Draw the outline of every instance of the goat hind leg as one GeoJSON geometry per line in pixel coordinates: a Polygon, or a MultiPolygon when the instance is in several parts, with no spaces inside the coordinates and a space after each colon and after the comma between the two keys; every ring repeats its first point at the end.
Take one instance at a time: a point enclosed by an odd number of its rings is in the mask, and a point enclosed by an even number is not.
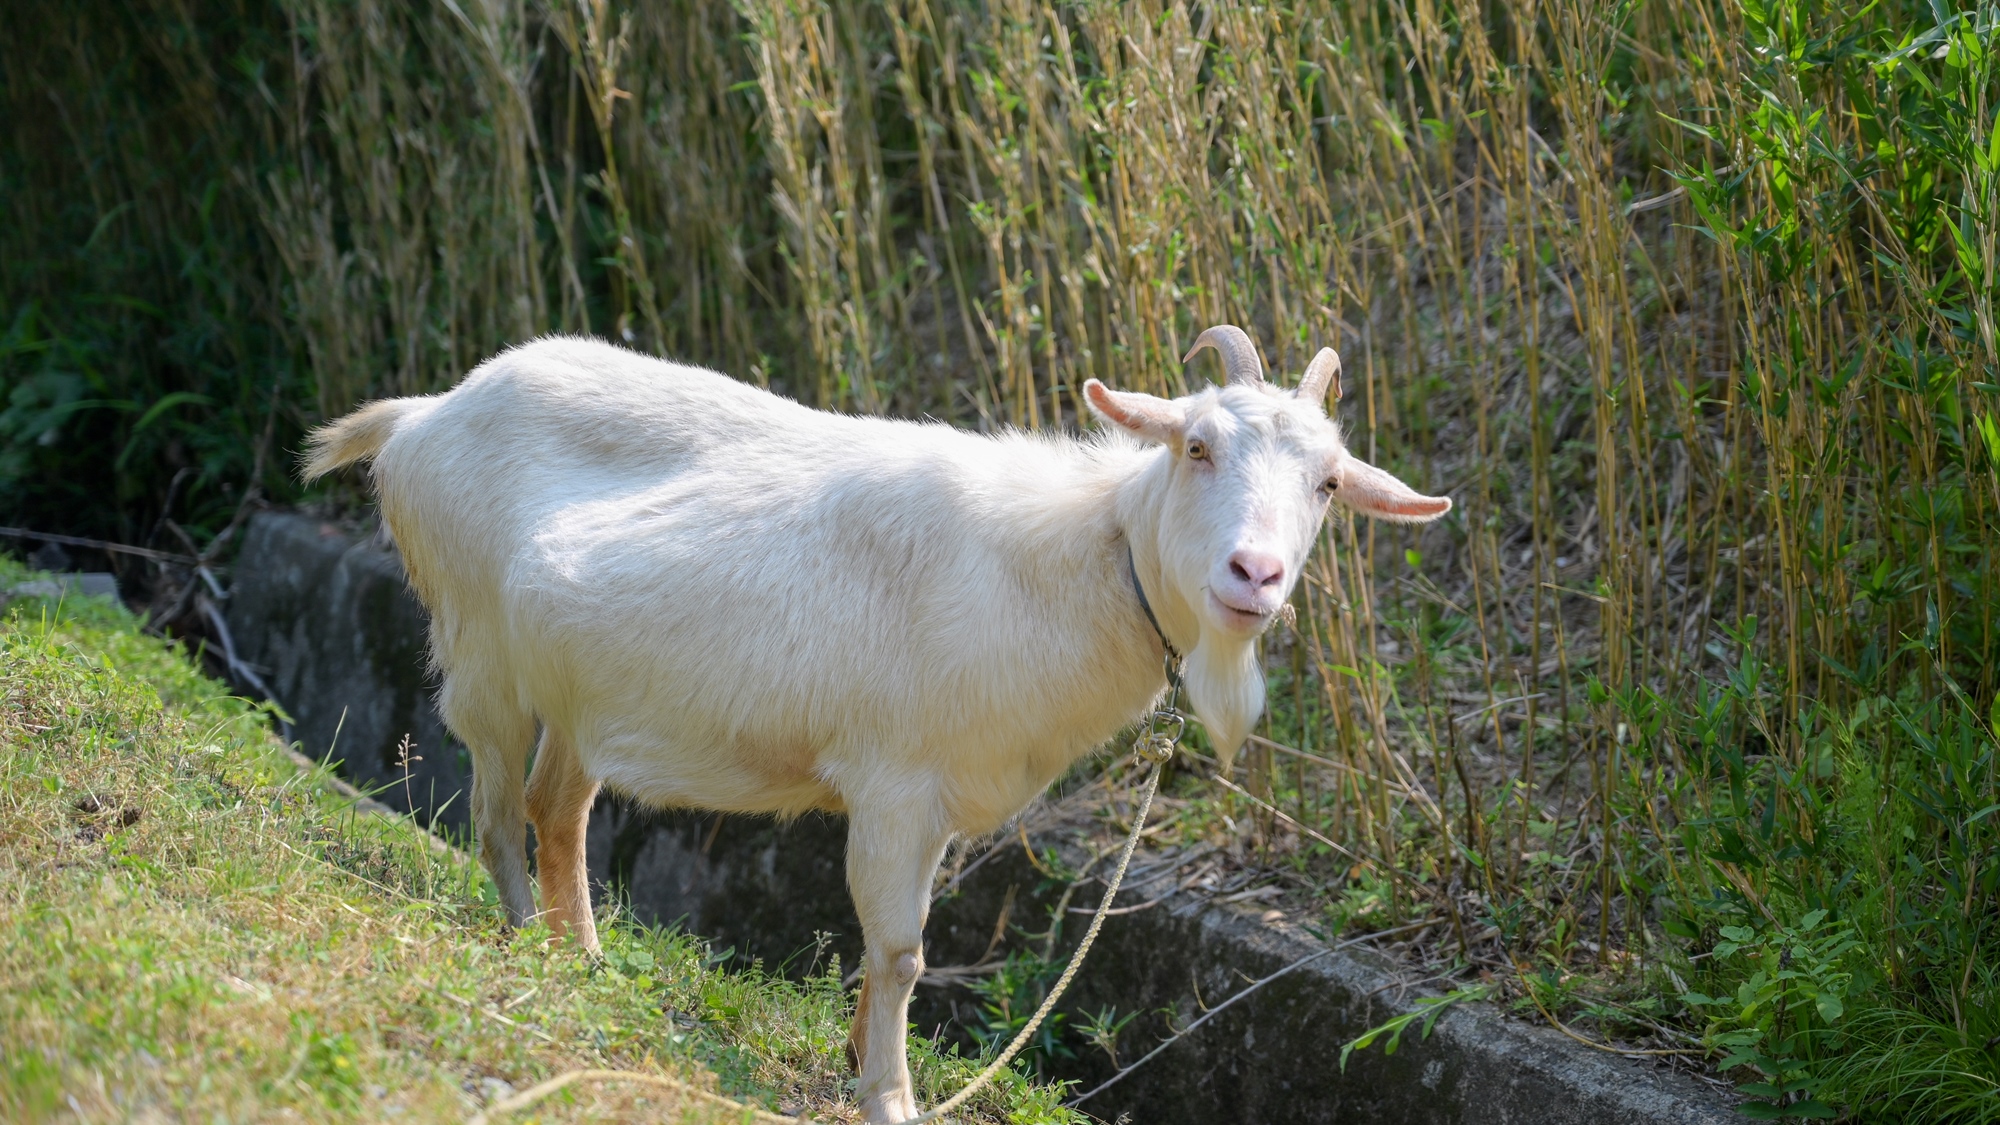
{"type": "Polygon", "coordinates": [[[528,754],[534,743],[534,718],[502,700],[498,692],[481,692],[468,686],[462,677],[447,675],[438,706],[450,729],[466,744],[474,766],[470,802],[481,862],[492,878],[510,926],[521,927],[536,913],[526,860],[525,772],[528,754]]]}
{"type": "Polygon", "coordinates": [[[596,952],[598,944],[588,887],[585,841],[591,807],[600,784],[584,774],[572,741],[556,728],[545,728],[526,794],[526,810],[535,827],[537,842],[536,864],[547,923],[556,936],[571,935],[584,950],[596,952]]]}

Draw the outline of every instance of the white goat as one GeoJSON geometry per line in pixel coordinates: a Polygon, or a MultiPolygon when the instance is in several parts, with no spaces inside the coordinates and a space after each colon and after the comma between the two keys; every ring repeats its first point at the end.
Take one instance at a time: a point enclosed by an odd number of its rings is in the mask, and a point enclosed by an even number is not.
{"type": "Polygon", "coordinates": [[[1265,383],[1255,347],[1240,329],[1218,325],[1196,341],[1222,352],[1230,384],[1172,400],[1084,385],[1108,436],[974,435],[948,426],[821,413],[707,370],[665,363],[589,339],[549,338],[497,355],[446,394],[377,401],[312,434],[307,479],[370,457],[382,511],[432,623],[442,716],[474,756],[472,807],[482,857],[513,925],[536,914],[525,861],[525,814],[536,828],[544,915],[552,929],[596,947],[582,848],[589,810],[601,783],[651,805],[787,815],[820,808],[849,816],[847,871],[867,950],[852,1034],[862,1108],[871,1123],[916,1115],[905,1050],[906,1004],[919,973],[932,878],[952,838],[994,832],[1072,763],[1145,713],[1164,693],[1163,640],[1184,652],[1191,704],[1227,760],[1260,714],[1264,691],[1253,643],[1285,604],[1332,499],[1375,517],[1423,522],[1450,509],[1349,454],[1322,403],[1339,361],[1323,349],[1292,393],[1265,383]],[[541,727],[533,779],[523,779],[541,727]]]}

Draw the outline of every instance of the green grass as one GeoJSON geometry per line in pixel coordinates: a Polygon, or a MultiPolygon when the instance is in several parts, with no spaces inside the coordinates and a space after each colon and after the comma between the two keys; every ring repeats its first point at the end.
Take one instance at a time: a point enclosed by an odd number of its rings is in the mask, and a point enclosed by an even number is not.
{"type": "MultiPolygon", "coordinates": [[[[107,603],[22,600],[0,619],[0,1036],[0,1118],[9,1119],[464,1121],[500,1092],[585,1066],[658,1072],[787,1113],[809,1108],[821,1120],[854,1120],[843,1053],[850,1006],[836,967],[801,983],[722,968],[700,940],[610,917],[603,928],[604,960],[592,962],[538,930],[505,931],[487,880],[468,856],[438,846],[401,818],[364,813],[286,755],[267,732],[267,715],[199,673],[180,650],[140,633],[132,617],[107,603]]],[[[578,1084],[524,1113],[542,1119],[743,1120],[743,1113],[645,1084],[578,1084]]],[[[971,1110],[972,1121],[1075,1121],[1056,1107],[1057,1091],[1009,1074],[971,1110]]],[[[919,1038],[912,1043],[919,1096],[931,1102],[955,1091],[976,1069],[919,1038]]],[[[0,590],[23,575],[0,562],[0,590]]]]}

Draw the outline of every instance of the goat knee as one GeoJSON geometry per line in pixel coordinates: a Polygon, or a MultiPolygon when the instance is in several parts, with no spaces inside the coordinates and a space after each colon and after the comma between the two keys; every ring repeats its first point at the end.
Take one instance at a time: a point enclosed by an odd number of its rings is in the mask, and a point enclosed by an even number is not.
{"type": "Polygon", "coordinates": [[[913,986],[924,968],[924,962],[920,951],[906,951],[894,956],[892,963],[893,980],[899,989],[907,989],[913,986]]]}

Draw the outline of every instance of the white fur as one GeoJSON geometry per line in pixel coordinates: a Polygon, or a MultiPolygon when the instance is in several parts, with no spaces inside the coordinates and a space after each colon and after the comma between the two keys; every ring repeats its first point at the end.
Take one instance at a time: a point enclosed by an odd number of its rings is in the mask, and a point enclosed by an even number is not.
{"type": "Polygon", "coordinates": [[[1320,485],[1349,459],[1320,406],[1262,386],[1233,386],[1172,401],[1093,389],[1158,425],[1096,438],[971,434],[947,426],[820,413],[706,370],[660,362],[600,342],[554,337],[498,355],[444,395],[376,403],[317,433],[310,476],[371,455],[382,511],[428,608],[444,716],[475,756],[474,813],[484,858],[516,924],[534,913],[524,858],[524,768],[538,725],[546,732],[526,806],[542,840],[544,900],[555,923],[592,944],[577,825],[600,781],[647,804],[787,815],[818,808],[850,816],[849,879],[868,944],[867,974],[854,1031],[863,1108],[872,1121],[915,1114],[901,1040],[933,874],[952,836],[994,832],[1072,763],[1142,715],[1163,693],[1162,649],[1130,585],[1127,548],[1164,630],[1187,653],[1192,703],[1225,755],[1243,740],[1263,705],[1254,640],[1288,594],[1326,511],[1320,485]],[[1229,593],[1226,560],[1251,546],[1285,562],[1283,588],[1229,593]],[[1182,444],[1199,435],[1211,457],[1190,461],[1182,444]]]}

